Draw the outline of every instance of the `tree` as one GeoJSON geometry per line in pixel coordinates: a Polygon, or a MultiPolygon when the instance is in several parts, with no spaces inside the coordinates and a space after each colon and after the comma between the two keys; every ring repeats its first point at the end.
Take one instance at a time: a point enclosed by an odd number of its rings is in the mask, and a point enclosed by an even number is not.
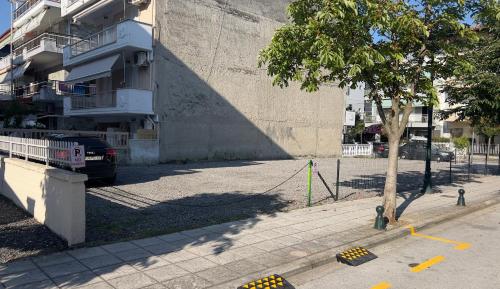
{"type": "Polygon", "coordinates": [[[363,119],[361,119],[361,116],[359,112],[356,112],[355,119],[355,125],[351,127],[348,127],[346,134],[350,141],[351,140],[357,141],[359,136],[359,141],[362,142],[362,134],[364,133],[365,127],[365,123],[363,119]]]}
{"type": "Polygon", "coordinates": [[[345,0],[294,0],[288,8],[290,22],[277,30],[268,47],[260,51],[259,66],[267,66],[268,75],[273,76],[273,84],[283,87],[289,85],[290,80],[301,83],[301,88],[311,92],[316,90],[326,83],[337,83],[341,88],[350,85],[354,88],[358,84],[363,82],[371,89],[368,96],[376,105],[389,141],[389,154],[384,196],[385,215],[391,224],[396,222],[396,200],[398,155],[399,143],[416,100],[431,105],[437,101],[436,92],[433,86],[433,78],[447,78],[459,67],[469,67],[468,61],[460,56],[460,47],[467,46],[474,38],[474,32],[464,23],[468,10],[463,0],[447,1],[443,0],[413,1],[345,0]],[[391,100],[391,109],[386,113],[382,107],[382,98],[391,100]]]}
{"type": "Polygon", "coordinates": [[[500,8],[500,4],[495,0],[485,0],[478,3],[475,8],[478,25],[475,29],[477,30],[480,37],[476,45],[464,50],[463,54],[470,60],[473,65],[459,71],[454,78],[450,79],[445,88],[447,95],[447,101],[453,106],[443,113],[445,117],[456,113],[461,120],[467,119],[471,122],[472,126],[490,127],[494,127],[500,124],[500,8]]]}

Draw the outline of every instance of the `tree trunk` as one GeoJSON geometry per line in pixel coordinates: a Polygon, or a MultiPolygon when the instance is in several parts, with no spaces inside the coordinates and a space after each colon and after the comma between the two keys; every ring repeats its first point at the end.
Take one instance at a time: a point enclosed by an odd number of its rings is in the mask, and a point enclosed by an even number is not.
{"type": "Polygon", "coordinates": [[[386,180],[384,190],[384,201],[385,215],[388,219],[390,224],[396,223],[396,199],[397,185],[398,163],[399,141],[400,141],[399,136],[395,135],[389,135],[389,147],[388,162],[386,180]]]}

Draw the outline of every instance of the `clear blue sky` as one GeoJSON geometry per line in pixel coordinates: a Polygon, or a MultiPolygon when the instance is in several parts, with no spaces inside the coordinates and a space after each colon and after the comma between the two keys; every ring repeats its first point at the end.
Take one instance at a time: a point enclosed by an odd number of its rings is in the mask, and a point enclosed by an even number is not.
{"type": "Polygon", "coordinates": [[[10,27],[10,5],[8,1],[9,0],[0,0],[0,34],[10,27]]]}

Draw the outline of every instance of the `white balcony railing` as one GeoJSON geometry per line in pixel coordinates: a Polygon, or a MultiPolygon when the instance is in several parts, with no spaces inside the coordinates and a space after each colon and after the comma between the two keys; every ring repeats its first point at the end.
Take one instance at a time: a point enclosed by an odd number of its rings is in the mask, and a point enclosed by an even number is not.
{"type": "Polygon", "coordinates": [[[70,53],[71,57],[73,57],[95,49],[111,44],[116,42],[117,38],[117,24],[107,28],[103,30],[88,37],[71,44],[70,47],[70,53]]]}
{"type": "Polygon", "coordinates": [[[64,115],[107,115],[116,113],[119,114],[153,114],[152,101],[152,92],[153,91],[133,88],[122,88],[112,91],[102,91],[90,93],[86,95],[77,93],[73,94],[68,94],[64,99],[64,115]]]}
{"type": "Polygon", "coordinates": [[[77,41],[80,39],[75,37],[70,36],[51,33],[44,33],[26,42],[19,46],[14,49],[14,54],[17,56],[22,55],[25,49],[28,52],[40,47],[43,41],[50,41],[55,43],[56,47],[61,49],[65,46],[69,44],[73,41],[77,41]]]}
{"type": "MultiPolygon", "coordinates": [[[[18,7],[13,11],[13,19],[16,20],[27,12],[34,6],[43,0],[27,0],[24,2],[18,7]]],[[[60,3],[60,0],[49,0],[50,2],[59,3],[60,3]]]]}
{"type": "MultiPolygon", "coordinates": [[[[73,41],[77,41],[80,39],[75,37],[70,36],[51,33],[44,33],[18,46],[13,49],[13,59],[14,65],[17,65],[27,60],[28,59],[22,59],[26,54],[36,50],[36,49],[41,47],[43,42],[47,43],[49,42],[54,43],[53,47],[55,47],[58,51],[49,51],[51,52],[62,53],[63,47],[69,44],[73,41]]],[[[0,59],[0,69],[4,69],[10,66],[11,58],[10,54],[0,59]]]]}

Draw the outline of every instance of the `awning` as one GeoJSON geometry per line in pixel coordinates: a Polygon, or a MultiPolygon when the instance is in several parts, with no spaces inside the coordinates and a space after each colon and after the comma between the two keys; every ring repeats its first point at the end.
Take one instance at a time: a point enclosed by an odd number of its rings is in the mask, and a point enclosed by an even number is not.
{"type": "Polygon", "coordinates": [[[16,29],[13,34],[13,41],[22,38],[26,34],[36,29],[39,31],[43,31],[54,24],[58,22],[60,18],[60,14],[59,10],[55,8],[48,7],[33,17],[27,22],[21,26],[16,29]]]}
{"type": "Polygon", "coordinates": [[[73,16],[73,20],[74,22],[78,22],[83,18],[87,17],[88,16],[96,16],[97,13],[102,14],[108,14],[111,12],[109,6],[112,4],[116,4],[122,1],[123,0],[101,0],[84,10],[78,13],[73,16]],[[108,9],[104,9],[102,8],[107,8],[108,9]]]}
{"type": "Polygon", "coordinates": [[[74,67],[69,74],[65,82],[72,83],[76,83],[83,82],[105,77],[110,77],[112,68],[120,56],[119,54],[102,59],[98,60],[78,66],[74,67]]]}
{"type": "Polygon", "coordinates": [[[1,75],[0,76],[0,84],[6,83],[11,81],[11,74],[13,77],[13,79],[17,79],[23,76],[25,71],[27,70],[31,63],[31,61],[27,61],[22,65],[15,67],[12,73],[9,71],[1,75]]]}

